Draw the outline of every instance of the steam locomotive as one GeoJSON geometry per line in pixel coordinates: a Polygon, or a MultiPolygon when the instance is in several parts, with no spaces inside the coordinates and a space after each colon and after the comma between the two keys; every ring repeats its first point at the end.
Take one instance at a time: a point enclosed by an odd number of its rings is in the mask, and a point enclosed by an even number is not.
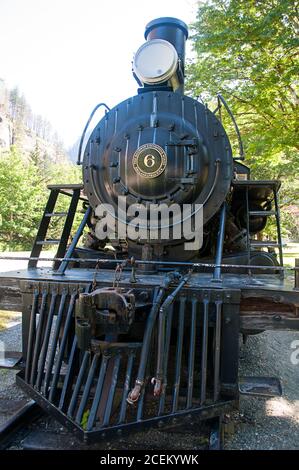
{"type": "Polygon", "coordinates": [[[88,442],[152,426],[171,428],[183,424],[195,425],[200,420],[215,419],[221,424],[221,416],[238,405],[240,393],[262,395],[280,392],[279,381],[265,378],[238,378],[239,333],[246,335],[269,329],[299,329],[299,306],[298,278],[294,287],[284,276],[278,195],[281,182],[274,180],[254,180],[250,178],[250,169],[242,163],[244,156],[238,127],[223,97],[218,94],[216,110],[212,111],[198,100],[184,94],[185,62],[185,43],[188,37],[188,27],[181,20],[167,17],[153,20],[146,26],[144,43],[134,55],[133,74],[139,86],[137,94],[111,109],[103,103],[96,106],[84,130],[79,149],[78,164],[82,164],[84,185],[49,185],[50,194],[33,247],[27,270],[12,274],[22,293],[23,347],[21,368],[16,381],[39,405],[88,442]],[[219,116],[221,108],[230,114],[240,142],[240,155],[233,157],[230,141],[219,116]],[[59,244],[52,269],[37,267],[42,247],[52,243],[59,244]],[[51,218],[66,216],[61,238],[57,240],[47,239],[51,218]],[[90,134],[81,157],[88,125],[100,106],[105,106],[105,114],[90,134]],[[275,222],[277,237],[275,241],[263,240],[261,235],[269,217],[275,222]],[[58,197],[70,197],[69,211],[65,214],[54,212],[58,197]],[[82,202],[81,222],[75,234],[70,236],[74,218],[82,202]],[[133,224],[142,207],[143,217],[133,224]],[[152,209],[159,211],[151,218],[152,209]]]}

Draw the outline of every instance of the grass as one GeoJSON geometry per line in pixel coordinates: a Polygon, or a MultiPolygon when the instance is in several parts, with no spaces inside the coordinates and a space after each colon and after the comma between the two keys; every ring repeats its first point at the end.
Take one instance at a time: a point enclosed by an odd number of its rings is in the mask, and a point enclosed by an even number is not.
{"type": "Polygon", "coordinates": [[[20,312],[10,311],[6,311],[0,310],[0,331],[7,328],[8,324],[13,321],[16,321],[20,319],[20,312]]]}

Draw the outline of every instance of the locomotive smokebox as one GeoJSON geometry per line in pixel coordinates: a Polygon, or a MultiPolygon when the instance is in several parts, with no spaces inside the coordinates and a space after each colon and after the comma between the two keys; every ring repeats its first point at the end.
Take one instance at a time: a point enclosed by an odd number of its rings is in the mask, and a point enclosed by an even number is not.
{"type": "Polygon", "coordinates": [[[165,40],[171,43],[175,48],[178,54],[180,61],[181,69],[184,74],[185,54],[185,44],[188,37],[188,28],[186,24],[182,21],[178,19],[170,17],[163,17],[161,18],[155,19],[150,22],[146,25],[145,33],[144,35],[146,40],[161,39],[165,40]]]}

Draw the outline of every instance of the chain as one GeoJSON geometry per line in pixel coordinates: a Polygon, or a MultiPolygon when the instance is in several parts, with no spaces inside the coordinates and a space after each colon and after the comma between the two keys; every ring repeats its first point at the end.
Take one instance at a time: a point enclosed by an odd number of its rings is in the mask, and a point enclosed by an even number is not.
{"type": "Polygon", "coordinates": [[[94,275],[92,285],[91,291],[93,292],[96,288],[96,277],[99,270],[100,264],[100,259],[98,259],[98,260],[95,267],[94,275]]]}
{"type": "Polygon", "coordinates": [[[114,281],[113,284],[113,288],[118,288],[119,286],[119,281],[120,283],[123,268],[122,264],[117,264],[115,271],[114,281]]]}

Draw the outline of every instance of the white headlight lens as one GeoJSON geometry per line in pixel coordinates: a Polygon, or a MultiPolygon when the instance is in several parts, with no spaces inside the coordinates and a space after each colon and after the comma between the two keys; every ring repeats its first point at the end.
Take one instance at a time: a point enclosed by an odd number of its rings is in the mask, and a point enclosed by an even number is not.
{"type": "Polygon", "coordinates": [[[165,40],[159,39],[153,39],[143,44],[138,50],[135,55],[133,63],[133,70],[142,83],[153,84],[161,83],[170,79],[176,71],[178,62],[178,55],[176,50],[172,44],[165,40]]]}

